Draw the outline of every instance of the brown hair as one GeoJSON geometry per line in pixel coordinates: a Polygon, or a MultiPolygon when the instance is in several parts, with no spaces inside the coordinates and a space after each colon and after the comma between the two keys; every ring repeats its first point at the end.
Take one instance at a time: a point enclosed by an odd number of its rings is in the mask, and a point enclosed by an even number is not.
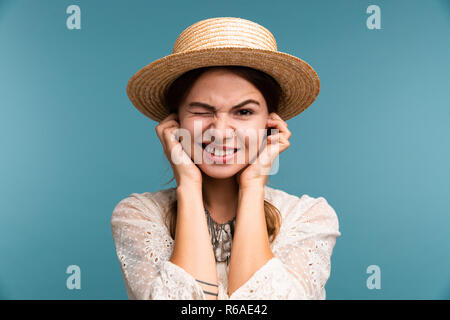
{"type": "MultiPolygon", "coordinates": [[[[165,94],[165,103],[170,113],[177,113],[179,106],[185,99],[196,80],[206,71],[215,68],[224,68],[240,76],[253,84],[262,94],[266,102],[268,109],[268,113],[277,111],[281,93],[281,88],[277,82],[269,75],[261,71],[249,67],[241,66],[212,66],[194,69],[187,72],[175,80],[167,90],[165,94]]],[[[279,231],[281,224],[281,215],[278,209],[266,200],[264,200],[264,209],[267,229],[270,243],[274,240],[279,231]]],[[[169,229],[172,238],[175,238],[175,234],[177,218],[177,201],[175,200],[168,209],[166,216],[166,224],[169,229]]],[[[170,181],[165,184],[169,183],[175,178],[173,177],[170,181]]]]}

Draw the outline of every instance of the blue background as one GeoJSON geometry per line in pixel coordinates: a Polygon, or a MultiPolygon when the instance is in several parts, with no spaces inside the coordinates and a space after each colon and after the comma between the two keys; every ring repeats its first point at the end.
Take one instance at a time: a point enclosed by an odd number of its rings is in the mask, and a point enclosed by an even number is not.
{"type": "Polygon", "coordinates": [[[328,299],[450,299],[450,167],[450,1],[371,0],[319,1],[157,1],[0,1],[0,206],[0,299],[127,299],[110,229],[110,216],[115,205],[133,192],[155,191],[175,185],[162,185],[173,176],[154,130],[156,124],[133,107],[126,94],[126,85],[130,77],[143,66],[171,52],[174,41],[185,28],[202,19],[223,16],[241,17],[260,23],[274,33],[279,50],[301,57],[314,67],[321,79],[321,92],[314,104],[298,117],[288,121],[292,134],[290,147],[280,158],[280,172],[270,178],[271,185],[292,194],[325,197],[338,214],[342,236],[338,238],[332,257],[332,272],[326,287],[328,299]],[[81,267],[81,290],[67,290],[65,269],[72,263],[81,267]],[[81,7],[81,30],[68,30],[66,8],[73,3],[81,7]],[[381,7],[381,30],[368,30],[366,9],[371,3],[381,7]],[[381,290],[369,290],[366,285],[368,265],[378,265],[381,269],[381,290]]]}

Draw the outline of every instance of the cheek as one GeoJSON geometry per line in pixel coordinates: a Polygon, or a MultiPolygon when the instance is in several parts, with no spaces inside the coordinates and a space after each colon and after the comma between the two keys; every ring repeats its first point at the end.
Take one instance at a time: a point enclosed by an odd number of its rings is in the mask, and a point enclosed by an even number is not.
{"type": "Polygon", "coordinates": [[[194,132],[193,128],[189,122],[185,121],[180,121],[180,127],[179,127],[181,131],[180,133],[182,137],[182,139],[181,143],[185,151],[192,154],[192,153],[194,149],[194,132]]]}
{"type": "Polygon", "coordinates": [[[188,118],[180,122],[180,128],[183,128],[189,132],[191,136],[191,140],[194,141],[194,139],[199,139],[196,141],[201,141],[202,137],[202,133],[204,130],[203,128],[207,125],[205,121],[199,121],[198,119],[194,120],[193,118],[188,118]],[[194,135],[197,134],[197,137],[194,135]]]}
{"type": "Polygon", "coordinates": [[[246,154],[251,155],[255,155],[262,146],[266,139],[265,137],[266,131],[262,128],[257,128],[259,129],[255,129],[249,133],[248,132],[248,136],[240,138],[240,143],[244,145],[245,145],[245,150],[246,154]]]}

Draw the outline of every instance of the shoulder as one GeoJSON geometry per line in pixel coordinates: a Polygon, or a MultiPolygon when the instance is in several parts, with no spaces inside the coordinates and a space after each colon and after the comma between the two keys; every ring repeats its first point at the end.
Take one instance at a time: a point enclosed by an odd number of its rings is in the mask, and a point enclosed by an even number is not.
{"type": "Polygon", "coordinates": [[[176,199],[176,188],[169,188],[151,192],[133,193],[119,201],[113,210],[112,219],[122,217],[124,214],[129,215],[134,213],[148,217],[157,215],[157,216],[161,217],[173,200],[176,199]]]}
{"type": "Polygon", "coordinates": [[[316,201],[317,203],[317,198],[310,197],[310,196],[305,194],[301,195],[296,195],[288,193],[280,189],[273,188],[266,185],[265,187],[265,199],[277,208],[285,219],[294,211],[298,212],[306,208],[312,206],[316,201]]]}
{"type": "Polygon", "coordinates": [[[265,187],[265,199],[274,205],[281,212],[283,223],[286,228],[293,224],[302,223],[314,224],[316,226],[320,226],[337,231],[339,228],[338,218],[334,209],[323,196],[314,197],[307,194],[297,195],[290,194],[282,190],[266,186],[265,187]]]}

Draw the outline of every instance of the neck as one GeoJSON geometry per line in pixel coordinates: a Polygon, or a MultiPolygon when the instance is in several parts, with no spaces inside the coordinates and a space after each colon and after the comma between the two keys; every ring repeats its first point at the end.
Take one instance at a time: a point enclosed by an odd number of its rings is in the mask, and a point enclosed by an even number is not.
{"type": "Polygon", "coordinates": [[[218,223],[224,223],[232,219],[237,213],[239,186],[234,176],[224,179],[215,179],[203,174],[203,179],[202,190],[205,206],[208,210],[212,218],[218,223]]]}

